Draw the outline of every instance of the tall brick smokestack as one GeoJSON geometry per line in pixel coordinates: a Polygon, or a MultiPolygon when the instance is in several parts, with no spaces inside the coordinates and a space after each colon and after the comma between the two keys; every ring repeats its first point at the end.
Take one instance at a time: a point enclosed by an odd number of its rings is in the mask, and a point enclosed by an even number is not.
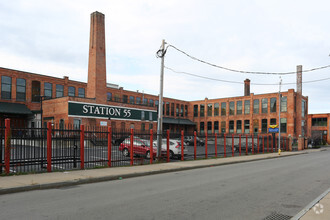
{"type": "Polygon", "coordinates": [[[302,98],[302,65],[298,65],[297,68],[297,83],[296,104],[296,128],[297,136],[302,135],[302,98]]]}
{"type": "Polygon", "coordinates": [[[87,94],[87,98],[96,98],[98,103],[106,103],[106,71],[105,36],[104,14],[97,11],[91,14],[90,37],[89,53],[88,74],[87,94]]]}
{"type": "Polygon", "coordinates": [[[244,82],[244,96],[250,96],[250,80],[248,79],[247,78],[244,82]]]}

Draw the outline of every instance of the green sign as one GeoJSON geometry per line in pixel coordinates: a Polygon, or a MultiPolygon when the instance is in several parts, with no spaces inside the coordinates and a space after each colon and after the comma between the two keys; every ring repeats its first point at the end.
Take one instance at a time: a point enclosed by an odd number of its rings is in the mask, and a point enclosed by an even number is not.
{"type": "Polygon", "coordinates": [[[128,120],[138,120],[157,121],[157,112],[153,110],[122,107],[117,106],[103,105],[94,104],[92,103],[74,102],[68,101],[68,113],[69,117],[79,117],[96,118],[100,118],[104,119],[104,118],[128,120]]]}

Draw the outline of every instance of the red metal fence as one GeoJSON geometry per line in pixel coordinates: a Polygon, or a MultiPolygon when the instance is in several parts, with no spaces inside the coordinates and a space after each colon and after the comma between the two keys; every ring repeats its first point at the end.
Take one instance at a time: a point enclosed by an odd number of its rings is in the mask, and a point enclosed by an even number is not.
{"type": "MultiPolygon", "coordinates": [[[[9,119],[6,119],[5,127],[0,128],[0,173],[4,171],[7,174],[11,173],[40,172],[60,170],[87,169],[101,167],[128,166],[147,164],[152,164],[156,157],[157,149],[157,134],[154,134],[152,130],[148,131],[126,130],[114,130],[110,127],[102,127],[98,128],[81,126],[77,127],[72,126],[64,127],[54,126],[49,122],[46,128],[11,128],[9,119]]],[[[271,135],[267,134],[262,135],[240,134],[198,134],[195,132],[191,134],[179,133],[171,133],[167,130],[162,137],[161,155],[158,159],[158,161],[168,162],[178,160],[194,160],[204,158],[234,157],[243,155],[277,152],[278,148],[278,138],[274,139],[271,135]]],[[[289,140],[282,137],[280,145],[282,150],[288,150],[289,140]]]]}

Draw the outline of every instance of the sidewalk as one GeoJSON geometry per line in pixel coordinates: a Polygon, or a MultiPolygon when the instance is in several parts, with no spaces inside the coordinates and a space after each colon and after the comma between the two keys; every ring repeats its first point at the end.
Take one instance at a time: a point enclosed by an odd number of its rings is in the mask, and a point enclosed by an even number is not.
{"type": "Polygon", "coordinates": [[[330,188],[322,194],[308,205],[307,205],[305,209],[304,209],[291,219],[294,220],[299,220],[297,219],[304,220],[326,220],[330,219],[330,188]]]}
{"type": "Polygon", "coordinates": [[[213,166],[217,166],[229,164],[246,162],[260,160],[291,156],[319,151],[323,149],[318,149],[316,150],[307,150],[296,152],[282,152],[280,156],[276,153],[261,154],[244,156],[213,159],[190,161],[184,161],[146,165],[123,167],[104,168],[100,169],[82,170],[69,171],[22,175],[14,176],[4,176],[0,177],[0,195],[3,194],[32,190],[54,188],[74,185],[97,182],[113,180],[155,174],[200,168],[213,166]]]}

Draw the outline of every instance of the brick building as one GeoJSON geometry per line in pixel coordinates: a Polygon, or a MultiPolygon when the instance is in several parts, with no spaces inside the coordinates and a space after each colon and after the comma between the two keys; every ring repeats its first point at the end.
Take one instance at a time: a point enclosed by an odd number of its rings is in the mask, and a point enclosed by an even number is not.
{"type": "Polygon", "coordinates": [[[328,114],[312,114],[308,115],[308,124],[307,122],[308,128],[308,132],[307,136],[312,138],[312,139],[316,141],[320,141],[325,143],[330,144],[330,123],[329,125],[330,117],[330,113],[326,113],[328,114]]]}
{"type": "MultiPolygon", "coordinates": [[[[6,118],[11,118],[14,125],[19,124],[30,127],[41,127],[41,122],[45,125],[48,120],[61,125],[72,124],[77,125],[84,124],[90,126],[102,126],[110,125],[116,129],[123,129],[134,128],[143,130],[156,129],[157,119],[158,96],[139,92],[127,91],[117,85],[111,84],[106,82],[106,65],[105,42],[104,15],[98,12],[93,12],[91,18],[88,75],[88,82],[86,83],[69,80],[69,77],[59,78],[3,68],[0,68],[0,83],[1,89],[0,116],[1,122],[6,118]]],[[[172,110],[170,114],[164,107],[164,115],[163,124],[164,128],[174,131],[178,131],[182,129],[192,131],[195,127],[193,122],[188,119],[188,108],[189,102],[168,98],[164,98],[165,107],[170,103],[171,109],[175,108],[175,115],[172,110]]]]}
{"type": "MultiPolygon", "coordinates": [[[[91,16],[90,43],[89,48],[88,83],[70,80],[67,76],[59,78],[4,68],[0,68],[0,90],[1,94],[0,109],[0,119],[11,118],[13,124],[22,124],[29,127],[39,127],[49,121],[62,125],[71,124],[77,125],[84,124],[90,126],[105,126],[110,125],[115,129],[123,129],[134,128],[140,130],[147,130],[152,129],[156,131],[157,123],[158,96],[139,92],[124,90],[122,87],[106,82],[106,73],[105,35],[104,24],[104,15],[95,11],[91,16]]],[[[303,137],[311,134],[308,124],[312,122],[308,115],[308,97],[302,96],[301,83],[301,66],[297,68],[297,92],[292,89],[281,93],[282,97],[280,103],[278,93],[262,94],[250,93],[250,81],[245,79],[244,96],[227,98],[207,99],[196,101],[187,101],[170,98],[163,98],[163,129],[177,132],[182,129],[189,133],[195,130],[201,133],[242,133],[249,134],[256,133],[260,134],[268,132],[268,126],[278,124],[278,109],[281,104],[281,132],[284,136],[303,137]]]]}

